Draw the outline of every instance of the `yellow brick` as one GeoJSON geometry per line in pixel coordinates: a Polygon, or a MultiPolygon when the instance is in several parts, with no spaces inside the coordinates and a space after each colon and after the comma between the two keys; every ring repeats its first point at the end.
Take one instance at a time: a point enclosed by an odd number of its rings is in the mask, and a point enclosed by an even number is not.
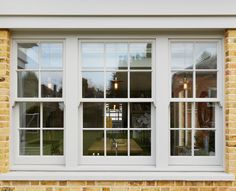
{"type": "Polygon", "coordinates": [[[114,185],[114,181],[97,181],[96,183],[95,181],[95,185],[100,186],[113,186],[114,185]]]}
{"type": "Polygon", "coordinates": [[[85,187],[84,186],[83,191],[101,191],[101,188],[97,187],[85,187]]]}
{"type": "Polygon", "coordinates": [[[143,181],[132,181],[128,183],[130,184],[128,185],[133,186],[145,186],[145,182],[143,181]]]}
{"type": "Polygon", "coordinates": [[[40,185],[48,185],[46,186],[51,185],[51,186],[54,185],[58,185],[58,182],[56,181],[44,181],[40,183],[42,184],[40,185]]]}
{"type": "Polygon", "coordinates": [[[69,186],[84,186],[87,184],[83,181],[68,181],[67,184],[69,186]]]}
{"type": "Polygon", "coordinates": [[[174,186],[174,181],[161,181],[156,183],[158,184],[156,185],[161,186],[174,186]]]}

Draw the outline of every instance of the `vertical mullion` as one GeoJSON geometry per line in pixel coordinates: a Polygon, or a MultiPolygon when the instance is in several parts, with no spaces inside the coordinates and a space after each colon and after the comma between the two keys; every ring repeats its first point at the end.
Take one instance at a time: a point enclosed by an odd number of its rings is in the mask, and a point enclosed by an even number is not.
{"type": "MultiPolygon", "coordinates": [[[[104,74],[103,78],[104,82],[104,97],[106,100],[106,49],[107,47],[105,42],[103,42],[104,49],[103,56],[103,70],[104,74]]],[[[106,125],[107,127],[106,122],[106,102],[103,102],[104,114],[104,136],[103,134],[104,138],[104,156],[106,156],[107,152],[106,144],[107,140],[107,134],[106,130],[107,132],[106,125]]]]}
{"type": "Polygon", "coordinates": [[[127,132],[128,140],[127,138],[128,142],[128,156],[130,156],[130,103],[127,103],[128,111],[128,119],[127,121],[128,125],[127,123],[128,134],[127,132]]]}
{"type": "Polygon", "coordinates": [[[196,98],[196,71],[195,56],[196,56],[195,53],[196,42],[194,42],[193,45],[193,75],[192,73],[193,77],[193,86],[192,90],[193,92],[192,91],[193,98],[196,98]]]}
{"type": "Polygon", "coordinates": [[[193,158],[194,154],[194,140],[195,126],[195,104],[196,106],[195,102],[192,102],[191,105],[191,140],[192,138],[191,143],[192,143],[191,146],[191,155],[193,158]]]}
{"type": "Polygon", "coordinates": [[[107,132],[106,125],[107,127],[106,122],[106,103],[107,102],[103,103],[104,111],[104,155],[105,157],[107,153],[106,152],[107,148],[106,147],[106,140],[107,138],[106,133],[107,135],[106,130],[107,132]]]}
{"type": "MultiPolygon", "coordinates": [[[[127,133],[128,139],[127,137],[128,145],[128,156],[130,156],[130,102],[127,103],[128,111],[128,118],[127,122],[128,122],[127,126],[128,130],[127,133]]],[[[127,88],[128,86],[127,92],[128,90],[128,100],[130,97],[130,59],[131,61],[130,56],[130,42],[128,42],[128,64],[127,62],[128,66],[128,78],[127,83],[128,81],[128,85],[127,88]]]]}
{"type": "Polygon", "coordinates": [[[41,98],[41,57],[42,53],[41,48],[41,44],[39,41],[38,59],[38,68],[39,66],[38,71],[38,95],[39,93],[38,97],[41,98]]]}
{"type": "Polygon", "coordinates": [[[43,154],[43,103],[40,103],[40,156],[44,155],[43,154]]]}

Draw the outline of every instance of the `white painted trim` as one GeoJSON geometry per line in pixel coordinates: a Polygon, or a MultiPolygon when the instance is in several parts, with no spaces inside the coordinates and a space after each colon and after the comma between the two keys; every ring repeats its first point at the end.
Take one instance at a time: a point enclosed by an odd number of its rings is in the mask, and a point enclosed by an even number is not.
{"type": "Polygon", "coordinates": [[[133,172],[80,172],[82,173],[74,172],[48,172],[46,173],[41,171],[37,172],[29,172],[24,171],[20,172],[12,172],[0,175],[0,180],[25,180],[29,181],[36,180],[55,180],[59,181],[64,180],[98,180],[96,181],[103,180],[138,180],[142,181],[157,180],[170,180],[179,181],[181,180],[188,181],[233,181],[235,177],[233,174],[229,174],[222,172],[139,172],[141,173],[133,172]]]}
{"type": "Polygon", "coordinates": [[[131,16],[136,15],[136,16],[161,15],[159,16],[168,15],[166,16],[175,15],[186,15],[184,16],[193,15],[200,16],[205,15],[209,16],[210,15],[235,15],[235,8],[236,4],[234,0],[214,0],[214,4],[211,0],[200,0],[196,1],[180,0],[176,1],[170,0],[147,0],[136,0],[135,2],[132,0],[121,1],[100,0],[98,4],[96,0],[89,0],[85,1],[81,0],[60,1],[54,0],[49,1],[45,0],[41,0],[39,4],[31,0],[20,0],[22,1],[14,0],[9,1],[7,0],[1,0],[0,15],[42,15],[40,16],[51,15],[55,16],[58,15],[77,15],[86,16],[91,15],[95,16],[108,15],[114,16],[118,15],[122,16],[127,15],[131,16]]]}
{"type": "Polygon", "coordinates": [[[65,17],[52,17],[46,16],[42,17],[22,16],[2,16],[0,20],[0,28],[19,29],[59,29],[63,30],[68,29],[115,29],[120,31],[123,30],[134,29],[132,30],[141,29],[148,29],[152,30],[154,29],[158,30],[163,29],[212,29],[210,30],[218,29],[235,28],[236,18],[235,16],[230,16],[214,17],[210,16],[206,17],[195,17],[191,16],[187,17],[172,17],[174,16],[166,17],[152,17],[154,16],[146,17],[73,17],[69,16],[65,17]]]}

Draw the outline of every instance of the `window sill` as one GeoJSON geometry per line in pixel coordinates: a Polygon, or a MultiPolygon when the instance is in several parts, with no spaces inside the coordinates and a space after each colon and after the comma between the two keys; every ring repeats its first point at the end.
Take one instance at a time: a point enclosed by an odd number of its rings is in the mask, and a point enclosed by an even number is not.
{"type": "Polygon", "coordinates": [[[109,181],[116,180],[124,181],[122,180],[131,181],[135,180],[137,181],[165,180],[174,180],[179,181],[177,180],[196,181],[234,181],[236,177],[232,174],[230,174],[223,172],[139,172],[141,173],[133,172],[56,172],[37,171],[32,172],[22,171],[15,172],[14,171],[4,174],[0,174],[0,180],[58,180],[56,181],[68,180],[111,180],[109,181]]]}

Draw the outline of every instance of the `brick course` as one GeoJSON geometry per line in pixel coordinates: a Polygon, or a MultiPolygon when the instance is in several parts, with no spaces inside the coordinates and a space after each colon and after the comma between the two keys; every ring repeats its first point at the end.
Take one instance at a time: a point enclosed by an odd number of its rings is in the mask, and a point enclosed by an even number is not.
{"type": "MultiPolygon", "coordinates": [[[[230,182],[222,181],[217,182],[211,181],[0,181],[0,191],[77,191],[236,191],[236,181],[228,181],[230,182]]],[[[236,30],[226,30],[225,33],[225,138],[226,142],[225,149],[225,160],[226,172],[236,174],[236,30]]],[[[5,78],[4,82],[0,82],[0,162],[0,173],[6,173],[9,169],[9,125],[10,121],[9,95],[9,86],[10,88],[9,77],[10,74],[9,69],[10,45],[10,34],[8,30],[0,30],[0,76],[5,78]]]]}

